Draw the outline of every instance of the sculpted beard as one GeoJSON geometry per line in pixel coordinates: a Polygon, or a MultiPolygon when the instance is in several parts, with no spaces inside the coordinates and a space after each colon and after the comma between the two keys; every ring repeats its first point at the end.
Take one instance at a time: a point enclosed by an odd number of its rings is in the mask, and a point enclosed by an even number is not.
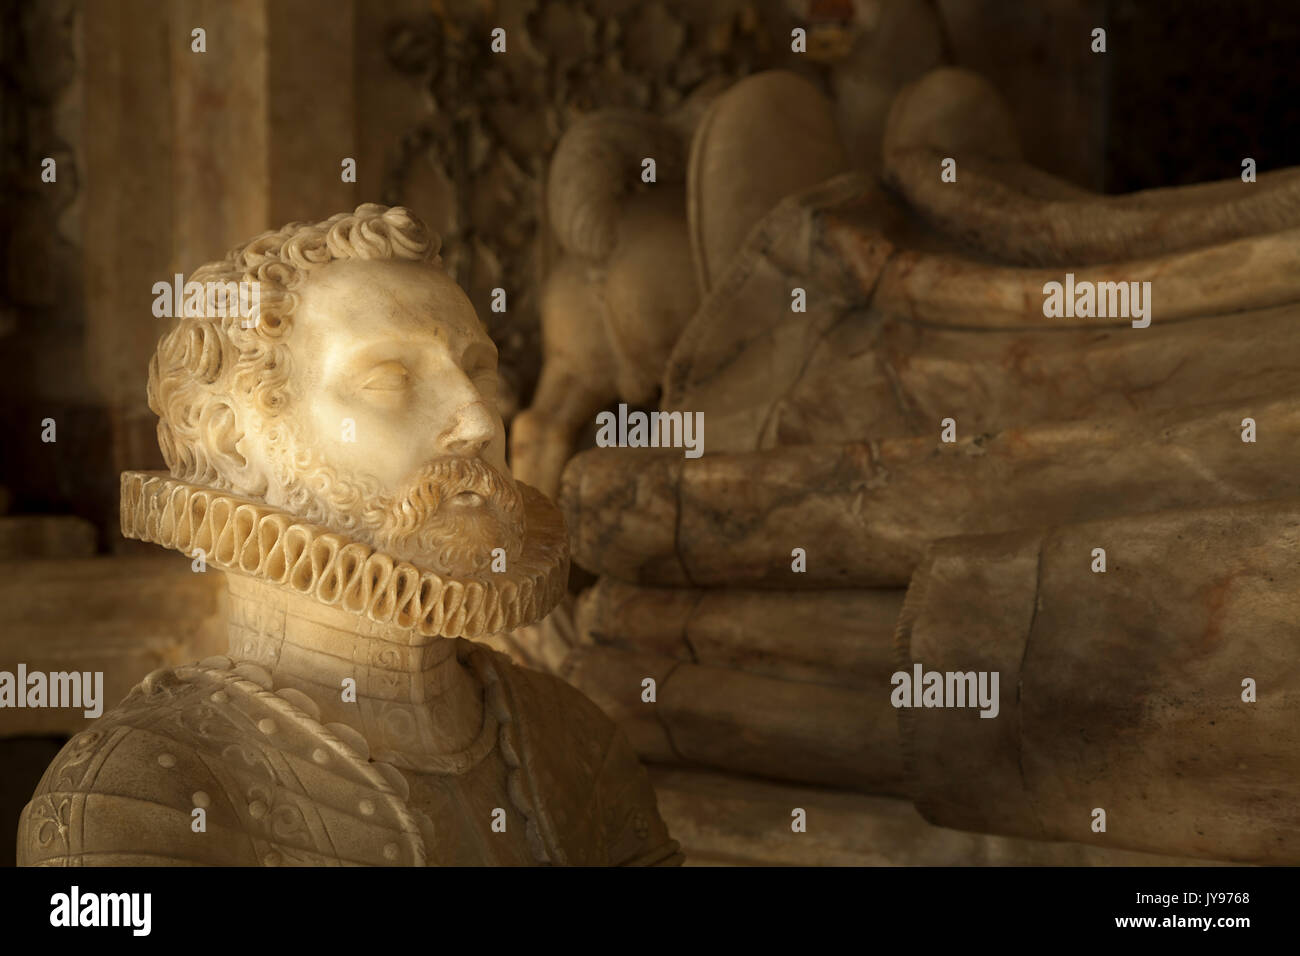
{"type": "Polygon", "coordinates": [[[285,508],[311,522],[351,535],[396,558],[445,575],[467,575],[486,571],[491,566],[493,549],[502,548],[511,560],[522,551],[525,523],[523,500],[515,485],[480,459],[446,457],[426,463],[393,496],[380,495],[377,484],[367,477],[345,476],[304,449],[286,435],[278,435],[270,442],[280,483],[286,492],[285,508]],[[449,502],[463,491],[481,496],[482,504],[468,508],[449,502]]]}
{"type": "Polygon", "coordinates": [[[524,532],[523,500],[515,486],[482,460],[448,457],[428,463],[386,505],[381,523],[373,530],[379,547],[389,553],[450,574],[467,574],[488,570],[494,548],[501,548],[513,559],[521,549],[524,532]],[[482,505],[464,508],[452,502],[453,497],[466,492],[482,497],[482,505]]]}

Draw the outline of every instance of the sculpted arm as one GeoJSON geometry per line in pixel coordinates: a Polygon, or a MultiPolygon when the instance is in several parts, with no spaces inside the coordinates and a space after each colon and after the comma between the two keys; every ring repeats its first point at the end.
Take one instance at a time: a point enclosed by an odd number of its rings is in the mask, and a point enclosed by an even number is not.
{"type": "Polygon", "coordinates": [[[103,717],[94,727],[73,737],[51,764],[20,817],[17,836],[18,866],[117,866],[256,865],[247,839],[225,827],[206,809],[203,829],[195,831],[193,812],[197,805],[222,808],[224,791],[199,752],[150,728],[132,725],[128,714],[103,717]]]}
{"type": "Polygon", "coordinates": [[[611,865],[628,866],[678,866],[685,862],[677,841],[670,838],[667,827],[660,815],[655,794],[645,769],[622,731],[614,727],[604,763],[597,782],[598,797],[601,804],[608,808],[604,818],[611,865]]]}

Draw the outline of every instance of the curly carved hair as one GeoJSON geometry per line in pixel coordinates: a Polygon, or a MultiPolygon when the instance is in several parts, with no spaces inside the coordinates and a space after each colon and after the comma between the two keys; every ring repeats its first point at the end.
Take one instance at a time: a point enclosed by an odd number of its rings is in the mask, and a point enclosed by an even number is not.
{"type": "Polygon", "coordinates": [[[161,339],[148,369],[148,405],[159,417],[157,435],[163,458],[174,478],[229,490],[261,494],[266,488],[237,488],[208,455],[209,436],[232,416],[232,399],[255,410],[251,428],[272,427],[287,401],[290,357],[286,341],[298,297],[296,291],[312,270],[340,259],[401,259],[440,265],[439,239],[406,209],[367,203],[318,223],[297,222],[260,234],[218,261],[199,266],[188,279],[195,282],[259,282],[258,308],[248,329],[242,316],[181,318],[161,339]]]}

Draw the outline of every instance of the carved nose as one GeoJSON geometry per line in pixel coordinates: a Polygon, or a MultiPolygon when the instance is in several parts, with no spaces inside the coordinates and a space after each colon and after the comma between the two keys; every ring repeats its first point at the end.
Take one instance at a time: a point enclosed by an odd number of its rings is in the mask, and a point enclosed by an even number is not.
{"type": "Polygon", "coordinates": [[[476,455],[490,442],[495,432],[495,422],[482,401],[476,401],[461,407],[455,414],[453,424],[440,436],[438,443],[441,450],[447,454],[469,457],[476,455]]]}

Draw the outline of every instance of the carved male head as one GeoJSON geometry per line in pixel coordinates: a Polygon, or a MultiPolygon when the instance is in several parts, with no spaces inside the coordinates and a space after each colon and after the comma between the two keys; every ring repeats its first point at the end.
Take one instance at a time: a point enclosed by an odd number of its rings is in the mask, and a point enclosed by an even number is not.
{"type": "Polygon", "coordinates": [[[183,318],[160,342],[149,369],[148,399],[158,423],[159,445],[173,477],[258,499],[439,574],[462,575],[486,570],[497,547],[513,559],[522,549],[525,508],[504,460],[504,427],[495,405],[498,354],[467,297],[440,267],[437,239],[405,209],[366,204],[317,224],[295,223],[259,236],[190,275],[191,282],[257,282],[259,307],[253,316],[183,318]]]}

